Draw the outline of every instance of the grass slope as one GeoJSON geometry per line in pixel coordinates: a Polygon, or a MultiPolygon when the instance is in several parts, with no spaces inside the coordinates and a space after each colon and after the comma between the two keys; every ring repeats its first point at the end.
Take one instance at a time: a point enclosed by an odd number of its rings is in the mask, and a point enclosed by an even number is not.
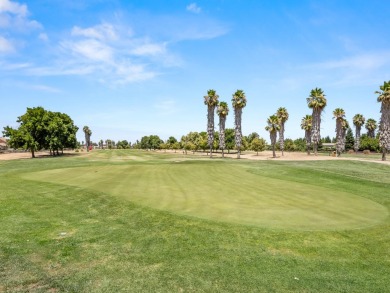
{"type": "Polygon", "coordinates": [[[135,202],[158,209],[201,218],[243,224],[255,225],[269,228],[309,230],[352,229],[376,225],[387,218],[387,208],[360,195],[325,187],[315,183],[317,175],[310,172],[304,175],[311,182],[303,183],[269,177],[275,172],[268,169],[268,164],[254,164],[217,161],[158,161],[152,164],[139,164],[127,163],[120,165],[92,166],[51,170],[27,174],[22,178],[75,186],[123,197],[135,202]]]}
{"type": "MultiPolygon", "coordinates": [[[[101,192],[92,186],[80,186],[24,179],[35,174],[58,174],[60,179],[69,169],[73,172],[109,169],[114,173],[124,169],[130,172],[132,166],[146,173],[166,166],[192,166],[220,172],[221,168],[260,180],[300,186],[309,186],[341,194],[354,203],[362,198],[389,210],[390,167],[360,162],[257,162],[237,161],[215,162],[192,160],[176,163],[184,157],[123,151],[107,151],[94,154],[88,157],[47,159],[0,162],[0,292],[161,292],[204,291],[211,292],[387,292],[390,272],[390,217],[383,218],[376,225],[359,229],[304,231],[286,227],[282,230],[251,226],[178,215],[178,211],[164,211],[148,207],[142,200],[138,202],[110,190],[101,192]]],[[[191,177],[190,173],[178,172],[184,177],[191,177]]],[[[207,176],[200,175],[196,175],[206,181],[207,176]]],[[[120,172],[114,178],[125,176],[120,172]]],[[[236,195],[243,196],[239,191],[236,195]]]]}

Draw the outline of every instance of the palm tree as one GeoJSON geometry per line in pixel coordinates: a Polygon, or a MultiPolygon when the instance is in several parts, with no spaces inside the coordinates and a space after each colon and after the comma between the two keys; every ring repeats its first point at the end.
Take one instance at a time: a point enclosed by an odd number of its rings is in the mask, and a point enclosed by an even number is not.
{"type": "Polygon", "coordinates": [[[208,109],[207,120],[208,118],[207,134],[208,132],[208,143],[210,150],[210,158],[212,158],[212,151],[214,139],[214,112],[215,108],[218,104],[218,100],[219,96],[217,95],[215,90],[211,89],[207,91],[207,96],[204,96],[204,104],[207,105],[208,109]]]}
{"type": "Polygon", "coordinates": [[[340,142],[341,148],[340,146],[341,151],[344,151],[345,149],[346,142],[346,138],[347,130],[350,129],[348,121],[345,119],[344,118],[342,122],[341,133],[341,144],[340,142]]]}
{"type": "Polygon", "coordinates": [[[345,111],[341,108],[336,108],[333,112],[334,117],[332,117],[336,119],[336,150],[337,156],[340,156],[345,147],[345,131],[343,131],[343,127],[345,119],[345,111]]]}
{"type": "Polygon", "coordinates": [[[311,115],[307,115],[303,117],[301,121],[301,129],[305,130],[305,136],[306,142],[307,154],[310,155],[311,138],[312,124],[312,117],[311,115]]]}
{"type": "Polygon", "coordinates": [[[287,112],[286,108],[282,107],[279,107],[276,113],[277,118],[278,116],[280,127],[279,134],[279,138],[280,148],[282,153],[282,157],[284,154],[284,125],[287,120],[288,120],[289,116],[288,112],[287,112]]]}
{"type": "Polygon", "coordinates": [[[278,131],[280,130],[280,122],[279,118],[275,115],[271,115],[267,120],[267,124],[269,124],[264,128],[270,133],[270,137],[273,153],[273,158],[276,158],[275,149],[276,140],[278,131]]]}
{"type": "Polygon", "coordinates": [[[241,119],[242,121],[242,110],[246,105],[247,102],[245,94],[242,90],[238,90],[233,94],[232,101],[232,105],[234,109],[235,115],[235,141],[237,149],[237,158],[239,159],[240,157],[242,138],[241,119]]]}
{"type": "Polygon", "coordinates": [[[222,157],[224,157],[225,141],[225,128],[226,116],[228,115],[229,111],[228,104],[225,102],[219,102],[217,109],[217,113],[219,117],[219,147],[222,151],[222,157]]]}
{"type": "Polygon", "coordinates": [[[321,114],[327,103],[324,92],[321,88],[316,88],[311,90],[310,95],[307,99],[307,103],[309,108],[313,109],[312,116],[312,137],[313,147],[315,155],[317,155],[318,145],[321,139],[320,134],[321,114]]]}
{"type": "Polygon", "coordinates": [[[365,127],[367,130],[367,136],[373,138],[375,138],[375,131],[377,127],[376,120],[369,118],[366,123],[365,127]]]}
{"type": "Polygon", "coordinates": [[[353,118],[353,123],[355,126],[355,138],[354,149],[356,153],[358,152],[360,145],[360,136],[361,128],[364,124],[365,123],[365,119],[363,115],[361,114],[356,114],[353,118]]]}
{"type": "Polygon", "coordinates": [[[83,131],[85,135],[85,142],[87,150],[87,152],[89,152],[89,148],[91,144],[90,138],[92,134],[92,132],[89,128],[88,126],[84,126],[83,129],[83,131]]]}
{"type": "Polygon", "coordinates": [[[379,127],[379,145],[382,149],[382,161],[386,161],[386,154],[390,149],[390,81],[385,81],[383,85],[380,86],[380,91],[374,92],[379,95],[377,99],[378,102],[381,102],[381,117],[379,127]]]}

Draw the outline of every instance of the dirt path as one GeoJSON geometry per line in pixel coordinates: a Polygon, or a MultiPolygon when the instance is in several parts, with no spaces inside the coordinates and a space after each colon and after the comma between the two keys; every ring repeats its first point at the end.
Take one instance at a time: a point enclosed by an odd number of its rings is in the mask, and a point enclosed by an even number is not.
{"type": "MultiPolygon", "coordinates": [[[[31,159],[31,152],[18,152],[16,153],[0,153],[0,161],[8,160],[25,159],[31,159]]],[[[47,151],[43,151],[39,152],[35,152],[36,159],[37,158],[51,157],[49,152],[47,151]]],[[[77,153],[73,151],[64,151],[64,155],[82,155],[87,153],[85,152],[77,153]]]]}
{"type": "MultiPolygon", "coordinates": [[[[390,161],[381,161],[380,159],[374,158],[370,159],[369,156],[371,155],[363,155],[362,153],[362,158],[356,157],[336,157],[324,155],[320,155],[316,156],[314,154],[308,155],[303,152],[284,152],[284,156],[277,152],[277,157],[275,158],[272,157],[272,151],[265,151],[263,152],[259,152],[259,154],[245,152],[240,155],[241,159],[260,160],[265,160],[288,161],[317,161],[330,160],[334,161],[347,160],[351,160],[367,162],[371,162],[390,165],[390,161]]],[[[206,153],[196,153],[194,155],[205,157],[209,155],[206,153]]],[[[225,154],[225,157],[236,158],[236,154],[225,154]]],[[[220,153],[212,155],[216,158],[222,157],[220,153]]],[[[181,151],[177,151],[176,155],[177,154],[181,154],[181,151]]],[[[188,152],[188,154],[192,154],[192,152],[188,152]]]]}

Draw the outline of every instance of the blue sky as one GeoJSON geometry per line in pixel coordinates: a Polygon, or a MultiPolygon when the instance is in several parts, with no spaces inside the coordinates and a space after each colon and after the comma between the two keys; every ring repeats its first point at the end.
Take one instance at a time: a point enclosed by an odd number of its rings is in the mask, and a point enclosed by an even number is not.
{"type": "MultiPolygon", "coordinates": [[[[390,8],[387,1],[346,0],[324,1],[238,1],[233,0],[207,1],[117,1],[79,0],[75,1],[51,0],[22,1],[0,0],[0,129],[6,125],[17,126],[16,119],[26,111],[26,107],[42,106],[49,110],[68,113],[80,128],[87,124],[91,129],[93,142],[102,139],[126,139],[133,142],[145,135],[156,134],[165,139],[172,135],[179,138],[190,131],[205,131],[207,110],[202,100],[208,89],[215,89],[221,100],[231,104],[232,94],[238,89],[244,90],[248,101],[243,113],[242,129],[245,135],[255,131],[268,140],[268,135],[264,129],[267,117],[274,113],[278,107],[285,106],[290,114],[286,127],[285,137],[292,138],[304,137],[299,123],[303,116],[312,113],[305,102],[312,88],[321,87],[327,96],[328,104],[323,115],[321,135],[334,137],[335,123],[331,113],[336,107],[344,108],[349,122],[357,112],[379,121],[380,109],[374,93],[385,80],[390,80],[390,40],[389,36],[390,8]]],[[[233,127],[234,117],[232,108],[225,126],[233,127]]],[[[78,139],[83,141],[83,133],[79,130],[78,139]]]]}

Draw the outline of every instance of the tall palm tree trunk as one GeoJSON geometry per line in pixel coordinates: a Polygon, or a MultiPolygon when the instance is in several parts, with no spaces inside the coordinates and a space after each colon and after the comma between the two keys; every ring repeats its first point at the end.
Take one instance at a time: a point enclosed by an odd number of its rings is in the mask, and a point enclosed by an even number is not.
{"type": "Polygon", "coordinates": [[[241,147],[242,139],[241,122],[242,112],[242,108],[238,107],[236,107],[235,110],[235,141],[237,149],[237,159],[240,159],[241,147]]]}
{"type": "Polygon", "coordinates": [[[338,158],[341,154],[342,142],[342,120],[339,118],[337,118],[336,121],[336,154],[338,158]]]}
{"type": "Polygon", "coordinates": [[[226,116],[220,115],[219,118],[219,146],[222,151],[222,157],[224,157],[225,141],[225,128],[226,116]]]}
{"type": "Polygon", "coordinates": [[[311,138],[311,130],[307,130],[305,131],[306,145],[307,155],[310,155],[311,138]]]}
{"type": "Polygon", "coordinates": [[[276,132],[271,132],[270,135],[272,147],[273,154],[273,158],[276,158],[276,155],[275,148],[277,136],[277,132],[275,131],[276,132]]]}
{"type": "Polygon", "coordinates": [[[282,156],[284,156],[284,122],[280,124],[279,137],[280,148],[282,153],[282,156]]]}
{"type": "Polygon", "coordinates": [[[382,102],[381,109],[381,118],[379,128],[379,144],[382,150],[382,161],[386,161],[386,155],[389,150],[390,150],[390,101],[388,100],[382,102]]]}
{"type": "Polygon", "coordinates": [[[212,158],[212,151],[214,139],[214,112],[215,106],[208,105],[208,129],[207,127],[208,133],[208,143],[210,150],[210,158],[212,158]]]}
{"type": "Polygon", "coordinates": [[[361,128],[361,126],[360,125],[356,125],[355,132],[355,140],[354,147],[355,153],[357,153],[359,149],[360,145],[361,128]]]}
{"type": "Polygon", "coordinates": [[[320,130],[321,116],[321,112],[319,109],[315,108],[313,108],[313,113],[312,115],[313,119],[312,134],[313,150],[315,155],[317,156],[318,150],[318,145],[320,141],[320,130]]]}

